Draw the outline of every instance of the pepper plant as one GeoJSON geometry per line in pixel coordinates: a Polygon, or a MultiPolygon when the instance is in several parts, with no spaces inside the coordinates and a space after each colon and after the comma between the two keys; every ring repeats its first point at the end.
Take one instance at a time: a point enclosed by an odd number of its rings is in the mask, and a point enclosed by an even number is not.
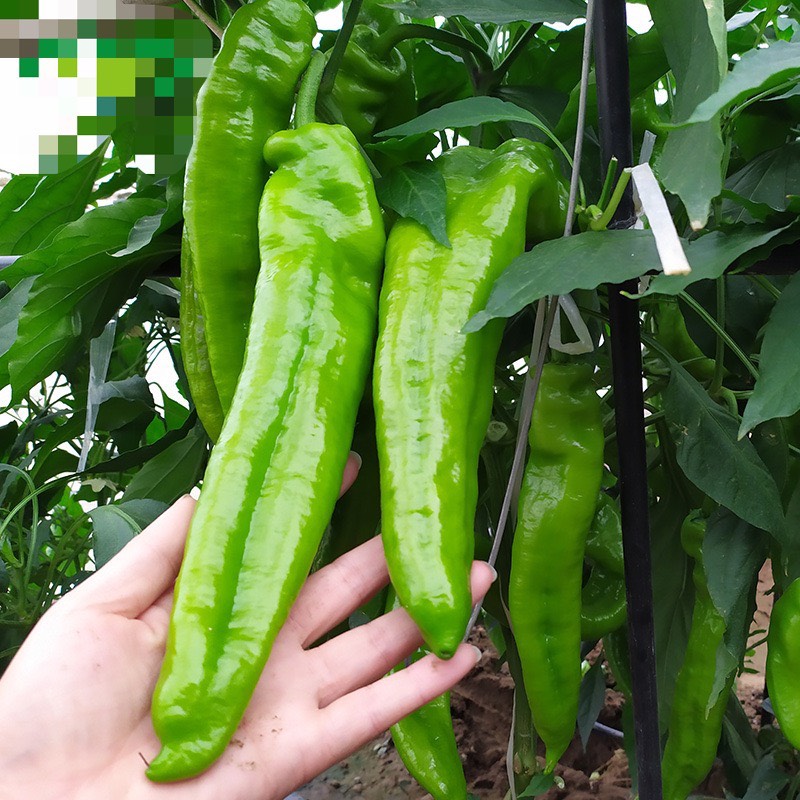
{"type": "MultiPolygon", "coordinates": [[[[216,664],[190,692],[191,651],[170,650],[153,711],[166,753],[150,768],[153,779],[170,780],[203,770],[226,745],[292,597],[308,572],[382,530],[395,591],[362,609],[368,617],[401,603],[420,625],[428,649],[446,658],[460,641],[468,618],[467,569],[472,554],[495,558],[499,576],[480,617],[516,681],[509,796],[533,796],[550,788],[564,752],[587,741],[609,683],[631,700],[626,634],[607,285],[639,278],[646,414],[647,445],[658,697],[665,798],[684,800],[720,756],[731,795],[791,800],[800,792],[798,769],[800,520],[800,279],[796,274],[800,229],[800,8],[797,3],[649,0],[652,28],[628,31],[633,151],[652,166],[691,273],[665,273],[653,231],[666,217],[647,202],[635,228],[606,230],[630,175],[601,162],[594,70],[581,82],[586,7],[582,0],[419,0],[346,2],[338,29],[316,31],[332,4],[326,0],[206,0],[193,8],[216,40],[217,58],[199,97],[195,141],[185,169],[175,175],[135,176],[124,132],[57,176],[14,176],[0,192],[0,255],[20,257],[0,273],[0,374],[6,387],[0,442],[0,657],[5,664],[48,605],[98,568],[177,496],[199,484],[231,512],[223,522],[201,501],[176,602],[171,643],[202,629],[216,664]],[[762,636],[751,636],[757,576],[768,559],[778,600],[768,639],[767,681],[776,722],[753,731],[732,689],[762,636]],[[254,656],[224,618],[198,606],[210,574],[220,577],[218,612],[270,566],[271,605],[264,624],[245,601],[242,622],[262,644],[254,656]],[[524,467],[515,456],[527,373],[538,374],[536,352],[544,362],[521,495],[505,500],[510,478],[524,467]],[[258,513],[288,527],[281,558],[270,545],[244,554],[250,520],[258,513]],[[364,457],[359,480],[332,510],[338,474],[350,444],[364,457]],[[180,399],[158,390],[154,366],[161,357],[172,363],[180,399]],[[243,484],[230,497],[219,476],[240,463],[243,484]],[[297,490],[289,504],[270,488],[278,473],[297,490]],[[203,742],[184,742],[183,713],[190,713],[203,742]],[[232,567],[221,554],[231,539],[244,557],[232,567]],[[222,715],[209,712],[211,685],[220,687],[222,715]],[[579,132],[582,86],[588,98],[584,126],[579,132]],[[583,159],[572,161],[579,134],[583,159]]],[[[394,726],[396,744],[414,777],[437,799],[467,796],[445,698],[394,726]]],[[[621,721],[635,784],[630,713],[621,721]]]]}

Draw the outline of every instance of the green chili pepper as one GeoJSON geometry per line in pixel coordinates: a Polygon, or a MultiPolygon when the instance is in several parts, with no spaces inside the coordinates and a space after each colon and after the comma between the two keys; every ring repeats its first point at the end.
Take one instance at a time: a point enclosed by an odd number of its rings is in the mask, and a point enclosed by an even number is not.
{"type": "MultiPolygon", "coordinates": [[[[466,800],[467,794],[466,781],[454,734],[450,705],[450,693],[446,692],[410,714],[391,727],[390,731],[396,748],[408,771],[435,800],[466,800]]],[[[396,594],[390,586],[386,608],[387,612],[400,607],[396,594]]],[[[418,648],[407,662],[412,664],[426,655],[425,648],[418,648]]],[[[405,665],[398,665],[390,674],[397,672],[405,665]]]]}
{"type": "Polygon", "coordinates": [[[210,369],[203,319],[194,285],[190,251],[184,236],[182,251],[180,311],[181,351],[184,370],[189,382],[191,394],[198,415],[210,439],[214,442],[218,439],[224,419],[224,414],[210,369]]]}
{"type": "Polygon", "coordinates": [[[685,800],[691,791],[705,778],[712,766],[721,734],[723,718],[729,694],[735,675],[734,669],[717,696],[714,692],[717,668],[717,651],[722,643],[726,628],[724,619],[715,606],[709,592],[703,556],[703,544],[707,520],[698,512],[693,512],[686,517],[681,529],[681,543],[687,554],[694,559],[693,578],[695,598],[690,631],[683,663],[676,679],[674,698],[669,721],[669,733],[662,760],[663,792],[664,800],[685,800]]]}
{"type": "Polygon", "coordinates": [[[212,453],[190,531],[176,589],[164,663],[153,701],[153,723],[163,749],[147,770],[150,779],[169,782],[201,773],[220,755],[240,721],[277,634],[307,574],[336,501],[372,354],[377,313],[378,283],[385,241],[384,228],[371,177],[352,134],[344,127],[311,123],[270,137],[263,155],[275,172],[267,183],[259,210],[261,262],[245,363],[220,439],[212,453]]]}
{"type": "Polygon", "coordinates": [[[602,475],[604,442],[600,402],[592,382],[592,369],[588,364],[545,364],[530,428],[530,450],[520,493],[517,526],[514,534],[509,589],[510,619],[522,662],[524,680],[535,728],[546,747],[545,771],[551,773],[573,737],[581,679],[580,654],[581,630],[581,590],[585,541],[594,516],[602,475]]]}
{"type": "Polygon", "coordinates": [[[768,634],[768,652],[766,668],[766,676],[770,700],[781,729],[787,740],[796,748],[800,748],[800,690],[798,683],[800,672],[800,579],[795,579],[775,603],[771,615],[768,634]]]}
{"type": "Polygon", "coordinates": [[[212,376],[224,412],[230,407],[244,357],[245,343],[259,265],[257,218],[258,205],[268,173],[262,158],[263,143],[274,133],[288,127],[296,83],[309,61],[316,27],[313,14],[302,0],[255,0],[237,11],[226,28],[222,47],[197,98],[198,122],[187,164],[184,194],[185,241],[189,252],[183,263],[193,268],[192,277],[204,323],[211,375],[189,368],[187,375],[193,395],[210,396],[212,376]]]}
{"type": "Polygon", "coordinates": [[[656,339],[696,380],[701,381],[713,379],[715,368],[715,361],[707,357],[692,339],[689,334],[683,316],[677,302],[670,302],[664,301],[659,303],[657,315],[657,330],[656,339]]]}
{"type": "Polygon", "coordinates": [[[402,122],[414,116],[416,112],[413,82],[407,61],[399,48],[393,48],[385,53],[376,53],[375,46],[380,36],[379,29],[360,24],[355,26],[334,82],[332,96],[345,124],[353,131],[359,141],[365,141],[370,137],[380,121],[390,115],[385,127],[402,122]]]}
{"type": "Polygon", "coordinates": [[[583,641],[592,641],[600,638],[620,627],[626,619],[626,598],[620,512],[615,501],[606,494],[601,493],[585,545],[585,557],[592,567],[589,576],[582,589],[581,608],[581,637],[583,641]]]}
{"type": "MultiPolygon", "coordinates": [[[[401,219],[393,226],[387,243],[386,268],[379,307],[379,331],[374,378],[376,428],[381,475],[382,531],[391,579],[402,604],[420,628],[430,649],[439,657],[450,658],[463,637],[471,610],[469,571],[473,551],[479,453],[489,421],[493,396],[494,364],[502,333],[502,321],[495,321],[476,333],[462,334],[463,325],[484,306],[495,279],[524,248],[528,203],[549,205],[560,184],[551,151],[543,145],[513,139],[492,152],[462,146],[445,153],[435,162],[443,175],[447,193],[446,220],[451,249],[437,242],[425,227],[410,219],[401,219]]],[[[562,232],[555,226],[550,235],[562,232]]]]}

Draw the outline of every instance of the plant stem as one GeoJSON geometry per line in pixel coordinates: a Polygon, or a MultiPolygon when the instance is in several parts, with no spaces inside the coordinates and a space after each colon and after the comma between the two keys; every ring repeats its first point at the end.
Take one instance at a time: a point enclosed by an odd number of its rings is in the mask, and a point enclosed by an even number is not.
{"type": "Polygon", "coordinates": [[[781,291],[764,276],[760,275],[747,275],[748,279],[773,297],[773,299],[780,299],[781,291]]]}
{"type": "Polygon", "coordinates": [[[315,50],[312,54],[310,62],[301,80],[297,96],[294,123],[296,129],[302,126],[316,121],[315,109],[326,60],[323,53],[315,50]]]}
{"type": "Polygon", "coordinates": [[[402,41],[413,39],[426,39],[432,41],[438,41],[474,55],[482,71],[490,74],[493,69],[491,60],[484,48],[466,37],[449,31],[418,23],[408,23],[396,26],[379,37],[375,42],[374,51],[377,56],[381,58],[386,57],[393,48],[402,41]]]}
{"type": "Polygon", "coordinates": [[[692,297],[685,292],[681,292],[680,296],[712,329],[719,336],[723,339],[725,343],[741,362],[754,379],[758,379],[758,372],[751,361],[731,337],[725,331],[721,329],[715,318],[711,315],[692,297]]]}
{"type": "Polygon", "coordinates": [[[342,24],[324,70],[319,88],[319,92],[324,95],[328,95],[332,90],[336,75],[343,59],[346,48],[356,23],[357,18],[360,12],[363,0],[351,0],[342,24]]]}
{"type": "Polygon", "coordinates": [[[203,9],[193,0],[182,0],[189,9],[199,20],[203,22],[206,26],[218,39],[222,40],[223,31],[222,27],[216,22],[216,20],[203,9]]]}
{"type": "Polygon", "coordinates": [[[590,226],[591,230],[604,230],[611,220],[623,196],[626,187],[630,179],[630,171],[624,170],[621,174],[608,205],[603,211],[602,215],[599,219],[590,221],[590,226]]]}
{"type": "MultiPolygon", "coordinates": [[[[714,375],[708,392],[713,396],[717,394],[722,386],[724,367],[723,363],[725,350],[725,343],[723,337],[718,335],[716,341],[714,375]]],[[[719,277],[716,282],[717,321],[721,330],[725,331],[726,302],[725,297],[725,288],[724,277],[719,277]]]]}

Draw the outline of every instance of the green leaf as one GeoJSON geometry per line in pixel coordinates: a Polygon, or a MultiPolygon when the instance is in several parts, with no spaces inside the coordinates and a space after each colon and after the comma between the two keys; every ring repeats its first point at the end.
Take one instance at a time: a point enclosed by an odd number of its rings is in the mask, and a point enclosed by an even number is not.
{"type": "Polygon", "coordinates": [[[516,795],[521,800],[525,798],[533,798],[545,793],[555,784],[555,775],[551,773],[549,774],[541,774],[534,776],[529,784],[522,792],[516,795]]]}
{"type": "Polygon", "coordinates": [[[605,679],[600,660],[597,660],[583,678],[580,688],[577,725],[583,747],[585,751],[591,733],[605,702],[605,679]]]}
{"type": "Polygon", "coordinates": [[[779,234],[787,230],[789,226],[782,228],[770,230],[760,225],[750,225],[733,230],[729,235],[719,231],[710,232],[684,245],[684,249],[692,271],[687,275],[665,275],[661,273],[653,277],[647,289],[638,296],[642,297],[653,294],[678,295],[690,285],[700,280],[719,278],[731,264],[743,254],[766,244],[779,234]]]}
{"type": "Polygon", "coordinates": [[[488,2],[477,0],[410,0],[404,3],[397,3],[387,6],[416,19],[425,19],[437,16],[451,17],[460,15],[476,23],[490,22],[501,24],[523,21],[534,23],[545,22],[570,22],[577,18],[584,17],[586,13],[586,6],[576,0],[495,0],[488,2]]]}
{"type": "Polygon", "coordinates": [[[704,100],[681,125],[687,125],[710,120],[725,108],[778,85],[791,78],[800,75],[800,42],[776,41],[766,48],[759,48],[744,53],[723,81],[720,88],[704,100]]]}
{"type": "Polygon", "coordinates": [[[513,121],[528,123],[552,136],[550,131],[543,121],[530,112],[514,104],[495,97],[481,96],[457,100],[427,112],[410,121],[378,133],[378,137],[407,136],[448,129],[471,128],[488,122],[513,121]]]}
{"type": "MultiPolygon", "coordinates": [[[[783,211],[790,207],[791,200],[790,196],[800,194],[800,142],[793,142],[762,154],[727,179],[725,187],[751,203],[766,205],[779,211],[783,211]]],[[[750,216],[746,208],[739,208],[731,201],[726,201],[723,205],[722,212],[727,217],[732,214],[732,222],[749,221],[750,216]]]]}
{"type": "MultiPolygon", "coordinates": [[[[727,69],[726,27],[722,0],[650,0],[649,7],[677,85],[674,107],[674,120],[686,119],[697,105],[718,89],[727,69]]],[[[723,148],[719,118],[715,117],[711,121],[671,132],[667,138],[658,166],[659,177],[667,190],[679,196],[685,207],[693,230],[703,228],[708,218],[711,201],[722,190],[722,168],[723,148]]]]}
{"type": "Polygon", "coordinates": [[[197,422],[186,436],[173,444],[146,463],[130,482],[123,496],[124,501],[139,498],[148,498],[162,501],[169,504],[192,489],[200,479],[206,455],[207,438],[201,425],[197,422]]]}
{"type": "Polygon", "coordinates": [[[136,182],[137,174],[136,168],[129,167],[114,173],[110,179],[100,184],[90,197],[90,201],[94,202],[100,199],[108,197],[121,190],[130,188],[136,182]]]}
{"type": "MultiPolygon", "coordinates": [[[[57,174],[38,177],[28,196],[21,203],[13,187],[18,178],[14,178],[0,193],[0,254],[6,255],[23,254],[35,249],[59,227],[80,217],[84,212],[92,192],[93,185],[109,144],[107,139],[102,145],[71,168],[57,174]],[[11,186],[11,202],[2,203],[11,186]]],[[[30,186],[30,176],[25,176],[24,182],[30,186]]]]}
{"type": "Polygon", "coordinates": [[[800,327],[797,322],[800,311],[800,274],[795,274],[783,290],[772,311],[764,332],[759,364],[759,377],[744,412],[739,432],[741,438],[760,423],[774,418],[791,416],[800,409],[800,327]]]}
{"type": "Polygon", "coordinates": [[[377,196],[381,204],[391,208],[403,217],[411,218],[429,230],[432,236],[444,246],[449,247],[450,243],[447,236],[445,211],[446,201],[446,190],[443,176],[431,161],[418,164],[413,164],[397,168],[378,181],[376,185],[377,196]]]}
{"type": "MultiPolygon", "coordinates": [[[[20,314],[27,301],[31,286],[35,280],[34,275],[22,280],[9,292],[0,299],[0,357],[8,352],[16,339],[20,314]]],[[[7,374],[4,379],[8,380],[7,374]]]]}
{"type": "Polygon", "coordinates": [[[783,535],[784,523],[781,501],[777,486],[749,440],[737,438],[737,420],[725,409],[713,402],[701,385],[678,363],[669,359],[671,374],[669,383],[663,394],[664,409],[676,444],[677,461],[687,478],[711,498],[754,526],[770,532],[780,539],[783,535]]]}
{"type": "Polygon", "coordinates": [[[724,640],[717,655],[717,667],[713,689],[707,701],[707,711],[714,705],[721,692],[725,690],[731,673],[737,670],[744,656],[750,625],[754,611],[754,594],[760,568],[767,554],[767,545],[763,533],[725,508],[718,508],[709,518],[703,543],[703,564],[707,578],[709,592],[717,610],[725,620],[726,630],[724,640]]]}
{"type": "Polygon", "coordinates": [[[789,777],[785,772],[775,766],[774,759],[774,754],[769,752],[759,762],[756,767],[749,786],[742,800],[773,800],[784,786],[789,782],[789,777]]]}
{"type": "Polygon", "coordinates": [[[93,546],[95,565],[99,569],[111,560],[123,547],[166,510],[168,504],[156,501],[139,499],[111,505],[100,506],[89,513],[93,524],[93,546]]]}
{"type": "Polygon", "coordinates": [[[494,318],[512,316],[529,304],[544,296],[566,294],[575,289],[594,289],[602,283],[620,283],[661,267],[652,233],[644,230],[628,230],[589,231],[564,238],[543,242],[514,260],[495,283],[484,310],[477,313],[464,327],[465,332],[477,331],[494,318]]]}

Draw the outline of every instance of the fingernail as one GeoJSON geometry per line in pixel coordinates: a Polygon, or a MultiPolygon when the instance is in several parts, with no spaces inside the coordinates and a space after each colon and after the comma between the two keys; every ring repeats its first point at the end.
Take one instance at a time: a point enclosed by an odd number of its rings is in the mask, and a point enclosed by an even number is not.
{"type": "Polygon", "coordinates": [[[475,659],[475,663],[477,664],[481,659],[483,654],[481,650],[476,646],[475,645],[471,645],[475,659]]]}
{"type": "Polygon", "coordinates": [[[350,456],[354,458],[357,462],[357,466],[360,468],[363,462],[363,460],[359,453],[355,452],[357,451],[350,451],[350,456]]]}
{"type": "Polygon", "coordinates": [[[492,583],[496,581],[498,577],[498,574],[494,566],[486,562],[487,565],[491,571],[492,575],[492,583]]]}

